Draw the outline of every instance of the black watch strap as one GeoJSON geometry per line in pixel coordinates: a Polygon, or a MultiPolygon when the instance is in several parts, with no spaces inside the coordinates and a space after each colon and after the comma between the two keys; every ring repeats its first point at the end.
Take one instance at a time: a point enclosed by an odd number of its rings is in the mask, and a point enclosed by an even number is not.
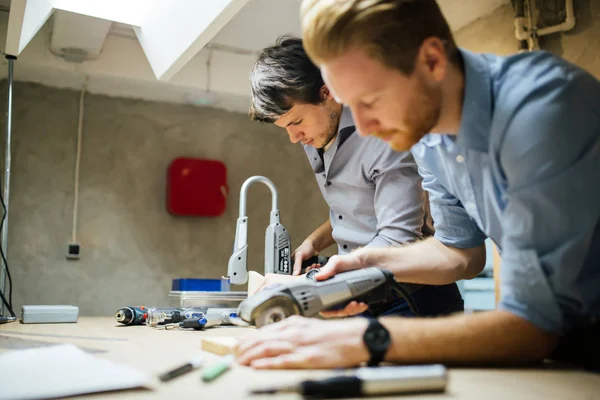
{"type": "Polygon", "coordinates": [[[371,318],[367,328],[363,336],[363,340],[370,354],[370,359],[367,366],[377,366],[382,362],[391,344],[391,337],[389,332],[376,318],[371,318]]]}

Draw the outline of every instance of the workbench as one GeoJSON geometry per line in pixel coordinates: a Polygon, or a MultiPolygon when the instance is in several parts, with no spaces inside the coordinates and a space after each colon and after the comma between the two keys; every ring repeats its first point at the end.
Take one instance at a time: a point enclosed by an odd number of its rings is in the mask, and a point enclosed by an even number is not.
{"type": "MultiPolygon", "coordinates": [[[[135,367],[152,374],[157,375],[181,364],[200,352],[201,338],[208,336],[243,336],[253,328],[219,327],[199,331],[157,330],[144,326],[119,326],[112,317],[80,317],[76,324],[23,324],[19,322],[0,325],[0,352],[46,345],[50,343],[71,343],[98,356],[135,367]]],[[[574,369],[541,367],[529,369],[502,369],[450,368],[449,373],[449,384],[446,393],[409,396],[401,396],[405,399],[414,398],[421,400],[440,399],[465,399],[492,400],[496,399],[561,400],[579,399],[584,400],[600,399],[600,375],[574,369]]],[[[330,376],[334,371],[312,371],[304,370],[282,371],[258,371],[251,368],[235,365],[232,369],[211,383],[203,383],[197,370],[166,383],[160,383],[157,378],[155,390],[140,389],[73,397],[95,399],[152,399],[156,398],[201,399],[297,399],[301,397],[291,394],[272,396],[248,396],[249,389],[273,383],[277,384],[290,383],[303,379],[330,376]]],[[[206,364],[217,360],[218,356],[206,352],[206,364]]]]}

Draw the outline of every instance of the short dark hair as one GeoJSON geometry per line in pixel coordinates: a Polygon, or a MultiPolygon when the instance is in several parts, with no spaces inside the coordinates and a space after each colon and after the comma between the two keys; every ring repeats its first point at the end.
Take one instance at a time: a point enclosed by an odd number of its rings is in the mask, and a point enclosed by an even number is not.
{"type": "Polygon", "coordinates": [[[263,49],[253,67],[250,75],[252,98],[249,115],[252,120],[264,122],[274,122],[291,109],[294,103],[317,104],[322,102],[321,92],[324,82],[319,69],[310,59],[303,48],[302,39],[291,36],[283,36],[278,38],[275,45],[263,49]]]}

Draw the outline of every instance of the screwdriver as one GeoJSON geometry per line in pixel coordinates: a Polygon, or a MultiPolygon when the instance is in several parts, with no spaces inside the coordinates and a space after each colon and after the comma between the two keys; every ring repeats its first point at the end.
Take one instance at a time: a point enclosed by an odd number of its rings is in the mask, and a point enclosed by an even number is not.
{"type": "Polygon", "coordinates": [[[335,398],[352,397],[371,395],[385,395],[405,393],[440,392],[445,390],[447,383],[447,374],[446,369],[443,365],[435,364],[433,365],[389,367],[369,367],[357,369],[355,375],[347,376],[340,376],[318,380],[306,380],[294,385],[254,389],[250,393],[256,395],[260,394],[297,393],[307,397],[335,398]]]}

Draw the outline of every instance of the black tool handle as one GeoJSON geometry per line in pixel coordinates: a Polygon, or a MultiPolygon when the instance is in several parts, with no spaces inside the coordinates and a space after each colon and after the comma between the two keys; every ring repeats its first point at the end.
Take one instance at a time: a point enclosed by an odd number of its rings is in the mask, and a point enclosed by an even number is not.
{"type": "Polygon", "coordinates": [[[318,256],[313,256],[309,258],[306,260],[302,261],[302,265],[300,274],[302,274],[306,273],[306,269],[313,265],[314,264],[320,264],[322,268],[328,261],[329,257],[317,255],[318,256]]]}
{"type": "Polygon", "coordinates": [[[207,323],[206,319],[202,317],[203,318],[192,318],[186,319],[181,322],[180,323],[180,327],[185,328],[192,328],[196,330],[203,330],[205,327],[207,323]]]}
{"type": "Polygon", "coordinates": [[[347,377],[335,377],[322,380],[310,380],[304,381],[300,384],[303,395],[309,397],[332,398],[361,397],[362,393],[362,382],[356,376],[349,376],[347,377]]]}

